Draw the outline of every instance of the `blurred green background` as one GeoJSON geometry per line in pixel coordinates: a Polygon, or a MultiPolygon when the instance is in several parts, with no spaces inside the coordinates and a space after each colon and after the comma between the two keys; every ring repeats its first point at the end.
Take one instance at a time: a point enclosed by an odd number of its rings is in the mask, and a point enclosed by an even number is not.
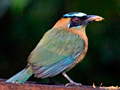
{"type": "MultiPolygon", "coordinates": [[[[34,48],[47,30],[49,30],[56,22],[56,21],[60,19],[63,14],[70,12],[77,11],[82,12],[93,15],[99,15],[105,18],[105,20],[104,21],[92,23],[88,25],[86,30],[88,38],[89,38],[89,47],[88,51],[84,60],[70,71],[67,73],[74,81],[79,82],[85,85],[91,85],[95,82],[95,85],[99,85],[103,82],[103,85],[119,85],[120,87],[120,0],[11,0],[13,1],[7,0],[0,0],[0,78],[4,78],[5,79],[9,78],[21,70],[25,67],[27,62],[27,58],[29,54],[34,48]]],[[[68,82],[61,74],[56,76],[53,79],[61,83],[66,83],[68,82]]],[[[37,79],[33,77],[32,77],[28,80],[36,80],[42,82],[48,82],[48,79],[37,79]]]]}

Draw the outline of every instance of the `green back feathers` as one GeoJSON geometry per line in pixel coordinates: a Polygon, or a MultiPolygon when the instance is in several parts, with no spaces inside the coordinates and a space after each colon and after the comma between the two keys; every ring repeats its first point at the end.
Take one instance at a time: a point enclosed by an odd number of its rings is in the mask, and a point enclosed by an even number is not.
{"type": "Polygon", "coordinates": [[[35,66],[46,66],[51,65],[64,59],[70,56],[74,57],[79,53],[81,53],[84,47],[84,42],[78,35],[65,30],[59,29],[55,30],[57,29],[52,29],[45,33],[45,34],[38,44],[29,57],[28,61],[29,63],[34,65],[35,66]]]}

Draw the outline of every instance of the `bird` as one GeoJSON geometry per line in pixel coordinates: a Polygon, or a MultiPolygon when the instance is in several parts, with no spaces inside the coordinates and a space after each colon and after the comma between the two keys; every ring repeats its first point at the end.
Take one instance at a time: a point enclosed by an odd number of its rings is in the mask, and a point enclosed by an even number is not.
{"type": "Polygon", "coordinates": [[[105,19],[104,18],[100,16],[96,15],[87,15],[86,13],[80,12],[71,12],[63,15],[56,23],[53,27],[44,34],[42,38],[39,42],[35,48],[30,54],[28,57],[27,62],[28,62],[25,68],[7,80],[6,81],[6,82],[17,83],[23,83],[28,80],[27,79],[33,75],[35,75],[36,78],[50,78],[59,74],[62,73],[62,75],[71,83],[67,83],[66,86],[71,85],[83,85],[80,83],[75,82],[65,73],[67,72],[73,68],[76,65],[82,61],[85,56],[88,49],[88,38],[86,34],[86,27],[88,24],[89,23],[97,21],[101,21],[105,19]]]}

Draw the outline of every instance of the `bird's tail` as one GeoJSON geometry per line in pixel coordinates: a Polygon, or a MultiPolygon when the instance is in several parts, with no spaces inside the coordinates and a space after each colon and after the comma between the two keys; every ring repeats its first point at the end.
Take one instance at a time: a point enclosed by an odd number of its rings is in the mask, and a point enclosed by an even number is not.
{"type": "Polygon", "coordinates": [[[7,80],[6,82],[17,83],[24,83],[33,73],[33,71],[31,67],[27,67],[29,68],[26,68],[16,74],[7,80]]]}

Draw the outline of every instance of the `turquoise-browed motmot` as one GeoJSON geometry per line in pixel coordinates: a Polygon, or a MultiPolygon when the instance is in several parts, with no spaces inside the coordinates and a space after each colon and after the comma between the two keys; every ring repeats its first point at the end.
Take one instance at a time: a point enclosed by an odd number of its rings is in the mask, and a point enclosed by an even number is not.
{"type": "Polygon", "coordinates": [[[103,18],[99,16],[95,15],[88,15],[84,13],[80,12],[72,12],[70,13],[64,14],[60,20],[53,26],[53,28],[46,32],[43,37],[35,48],[31,53],[28,58],[28,63],[25,69],[24,69],[6,81],[6,82],[23,83],[33,74],[38,78],[43,78],[52,77],[57,75],[60,73],[62,73],[65,78],[69,80],[70,83],[66,85],[72,84],[79,85],[81,84],[79,83],[77,83],[71,80],[66,73],[66,71],[68,71],[81,61],[82,61],[85,56],[88,49],[88,38],[87,38],[85,29],[87,24],[94,21],[99,21],[103,20],[103,18]]]}

